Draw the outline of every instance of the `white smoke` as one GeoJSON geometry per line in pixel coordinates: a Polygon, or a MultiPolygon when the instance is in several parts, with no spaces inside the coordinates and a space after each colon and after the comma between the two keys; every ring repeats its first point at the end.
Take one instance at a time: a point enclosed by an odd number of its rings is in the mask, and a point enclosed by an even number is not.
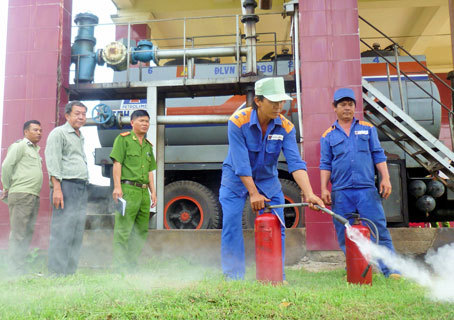
{"type": "Polygon", "coordinates": [[[391,252],[388,248],[378,245],[365,238],[359,231],[353,228],[347,228],[347,234],[350,239],[355,242],[364,256],[372,259],[369,261],[378,266],[378,260],[380,260],[392,270],[398,270],[402,276],[415,282],[429,289],[431,298],[435,300],[447,302],[454,302],[454,243],[448,244],[436,250],[430,250],[427,254],[425,258],[426,265],[409,258],[404,257],[396,253],[391,252]]]}

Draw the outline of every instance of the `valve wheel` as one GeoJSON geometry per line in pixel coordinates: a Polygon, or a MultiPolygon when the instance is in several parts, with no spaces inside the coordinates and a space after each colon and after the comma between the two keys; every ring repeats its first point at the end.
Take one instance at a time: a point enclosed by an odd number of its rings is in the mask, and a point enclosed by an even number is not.
{"type": "Polygon", "coordinates": [[[92,118],[95,122],[96,123],[100,124],[104,124],[108,122],[112,117],[112,113],[113,115],[111,108],[107,105],[102,103],[95,106],[92,111],[92,118]]]}

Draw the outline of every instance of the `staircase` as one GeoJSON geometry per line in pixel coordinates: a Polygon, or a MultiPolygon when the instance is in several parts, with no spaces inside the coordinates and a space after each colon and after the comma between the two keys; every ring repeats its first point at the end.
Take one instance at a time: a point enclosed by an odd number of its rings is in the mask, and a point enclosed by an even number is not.
{"type": "Polygon", "coordinates": [[[432,135],[372,85],[367,81],[363,79],[362,82],[365,117],[368,121],[378,128],[397,145],[440,181],[448,187],[454,190],[454,153],[449,149],[440,141],[432,135]],[[448,180],[439,177],[439,172],[441,172],[450,179],[448,180]]]}

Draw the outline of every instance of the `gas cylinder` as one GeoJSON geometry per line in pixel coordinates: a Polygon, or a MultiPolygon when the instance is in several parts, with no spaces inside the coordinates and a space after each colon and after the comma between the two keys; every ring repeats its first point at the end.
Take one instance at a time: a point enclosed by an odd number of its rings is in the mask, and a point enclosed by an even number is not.
{"type": "Polygon", "coordinates": [[[268,281],[274,284],[282,283],[283,279],[282,249],[281,234],[281,229],[279,219],[273,214],[269,213],[265,213],[258,216],[255,221],[255,237],[256,259],[256,279],[260,281],[268,281]]]}
{"type": "MultiPolygon", "coordinates": [[[[355,242],[352,241],[347,235],[347,229],[345,232],[346,264],[347,268],[347,282],[357,284],[367,284],[372,285],[372,268],[369,264],[368,260],[363,256],[355,242]]],[[[354,224],[351,228],[355,229],[363,235],[366,239],[370,239],[370,232],[368,228],[360,224],[354,224]]]]}

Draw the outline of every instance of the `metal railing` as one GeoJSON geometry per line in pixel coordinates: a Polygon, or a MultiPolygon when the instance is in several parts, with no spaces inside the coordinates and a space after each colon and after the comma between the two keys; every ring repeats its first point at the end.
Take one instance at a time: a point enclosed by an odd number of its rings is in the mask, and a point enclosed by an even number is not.
{"type": "MultiPolygon", "coordinates": [[[[126,82],[129,82],[131,78],[130,73],[131,54],[133,48],[129,45],[131,41],[132,26],[138,24],[146,24],[176,22],[182,23],[182,36],[167,38],[157,38],[152,40],[157,42],[164,41],[181,40],[181,45],[177,49],[182,56],[183,70],[189,70],[182,73],[184,78],[190,78],[192,74],[189,69],[193,67],[194,62],[193,57],[189,57],[194,50],[196,45],[195,41],[205,38],[214,38],[218,37],[224,40],[222,43],[217,43],[213,40],[211,44],[204,43],[204,44],[197,43],[199,49],[211,50],[215,54],[217,48],[231,48],[231,54],[227,55],[235,59],[236,65],[236,76],[239,80],[242,74],[242,66],[243,62],[241,58],[244,54],[244,50],[255,50],[259,47],[270,47],[270,51],[274,51],[274,63],[276,64],[279,46],[288,47],[292,47],[292,42],[288,39],[277,39],[276,32],[256,32],[256,36],[262,36],[271,35],[272,39],[255,44],[254,48],[250,48],[245,42],[245,35],[241,33],[240,25],[240,21],[243,15],[239,14],[234,15],[225,15],[163,19],[158,19],[121,23],[86,25],[86,27],[91,26],[96,27],[113,25],[116,26],[127,26],[127,36],[126,77],[126,82]],[[199,35],[188,35],[188,21],[208,19],[233,19],[232,29],[235,28],[234,32],[229,34],[199,35]],[[229,37],[235,38],[231,43],[224,41],[229,37]],[[187,41],[191,42],[190,47],[188,47],[187,41]]],[[[174,49],[159,49],[163,50],[161,59],[166,59],[165,55],[170,55],[174,49]]],[[[78,63],[76,63],[75,84],[79,84],[78,73],[78,63]]],[[[282,13],[261,13],[256,16],[282,15],[282,13]]],[[[79,62],[81,57],[86,56],[78,54],[76,60],[79,62]]],[[[151,50],[142,50],[142,52],[148,52],[152,51],[156,53],[155,48],[151,50]]],[[[252,58],[257,60],[257,56],[252,58]]],[[[276,68],[273,68],[274,72],[276,72],[276,68]]],[[[79,26],[72,26],[76,28],[79,26]]]]}
{"type": "Polygon", "coordinates": [[[389,69],[390,64],[396,71],[399,84],[399,89],[401,102],[403,111],[405,111],[405,109],[402,91],[401,74],[408,80],[421,90],[448,112],[449,125],[451,138],[452,148],[454,151],[454,105],[450,108],[444,104],[440,100],[436,98],[415,81],[405,72],[400,69],[398,54],[398,49],[402,51],[415,62],[440,83],[451,91],[453,97],[454,95],[454,89],[440,78],[439,76],[434,73],[416,58],[391,38],[384,33],[362,17],[359,15],[359,19],[376,31],[386,39],[391,42],[394,49],[395,64],[394,64],[376,49],[370,46],[367,42],[362,39],[359,40],[368,48],[373,51],[385,61],[387,66],[388,85],[391,89],[389,69]]]}

